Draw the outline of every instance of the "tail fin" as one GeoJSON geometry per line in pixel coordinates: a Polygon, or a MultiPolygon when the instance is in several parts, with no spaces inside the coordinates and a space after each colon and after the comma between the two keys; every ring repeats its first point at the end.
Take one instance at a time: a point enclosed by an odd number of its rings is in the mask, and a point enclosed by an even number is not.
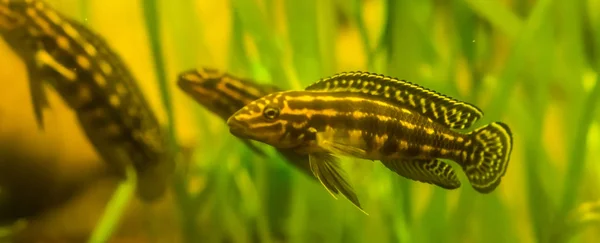
{"type": "Polygon", "coordinates": [[[462,166],[473,188],[481,193],[488,193],[494,190],[500,183],[507,169],[512,149],[512,135],[510,129],[506,124],[499,122],[494,122],[479,128],[469,133],[468,135],[470,139],[465,145],[467,148],[467,154],[463,157],[462,166]]]}

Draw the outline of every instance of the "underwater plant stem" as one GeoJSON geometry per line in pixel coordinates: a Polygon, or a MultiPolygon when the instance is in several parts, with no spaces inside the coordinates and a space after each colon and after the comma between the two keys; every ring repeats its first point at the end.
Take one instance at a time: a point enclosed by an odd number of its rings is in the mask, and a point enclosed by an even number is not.
{"type": "Polygon", "coordinates": [[[517,30],[519,34],[514,41],[513,47],[506,62],[506,64],[500,78],[501,82],[499,82],[495,92],[491,94],[491,100],[487,107],[491,108],[486,115],[487,117],[496,118],[501,116],[506,110],[507,106],[506,97],[509,96],[518,80],[517,76],[519,69],[526,65],[522,64],[528,59],[524,57],[528,53],[527,49],[531,48],[534,42],[533,40],[539,32],[544,21],[550,12],[553,0],[540,0],[535,3],[535,6],[528,18],[522,27],[517,30]]]}
{"type": "Polygon", "coordinates": [[[364,21],[362,11],[362,1],[356,0],[354,4],[354,16],[358,30],[360,34],[361,40],[363,43],[363,48],[366,55],[367,53],[367,70],[374,71],[373,61],[375,52],[371,46],[370,40],[368,34],[367,28],[364,21]]]}
{"type": "Polygon", "coordinates": [[[161,99],[167,115],[168,125],[169,143],[173,153],[176,150],[175,141],[174,115],[171,101],[172,97],[167,81],[167,77],[165,67],[165,62],[162,53],[162,47],[160,41],[160,35],[161,31],[158,10],[158,4],[157,0],[143,0],[143,10],[145,18],[145,22],[151,47],[151,51],[153,58],[157,79],[161,93],[161,99]]]}
{"type": "MultiPolygon", "coordinates": [[[[397,14],[396,12],[400,7],[398,2],[394,0],[388,0],[386,5],[387,7],[387,14],[386,12],[387,20],[384,26],[384,31],[383,38],[385,38],[381,49],[385,49],[387,52],[387,61],[386,72],[389,72],[395,68],[394,54],[399,48],[394,44],[396,43],[395,39],[396,35],[395,35],[394,31],[398,31],[397,27],[397,23],[401,21],[396,19],[397,14]]],[[[404,220],[408,226],[407,227],[411,228],[413,221],[412,209],[413,209],[412,201],[409,199],[412,198],[412,191],[410,186],[406,180],[402,180],[397,187],[400,191],[402,195],[402,208],[404,217],[404,220]]]]}
{"type": "Polygon", "coordinates": [[[125,169],[126,175],[126,180],[120,183],[114,193],[107,205],[105,211],[88,240],[88,243],[96,243],[107,242],[111,236],[119,222],[125,208],[135,190],[137,178],[136,177],[136,173],[132,165],[128,165],[125,169]]]}
{"type": "Polygon", "coordinates": [[[566,179],[564,188],[563,199],[560,213],[565,214],[574,206],[576,199],[578,185],[581,179],[585,164],[588,132],[592,124],[599,100],[600,96],[600,85],[598,85],[598,79],[597,77],[593,88],[588,96],[587,96],[583,106],[581,117],[579,120],[579,124],[576,128],[573,145],[568,162],[570,160],[570,165],[567,170],[566,179]]]}
{"type": "Polygon", "coordinates": [[[199,242],[200,238],[197,232],[198,232],[197,226],[195,220],[198,213],[198,207],[195,206],[197,200],[195,200],[189,196],[186,190],[186,184],[185,175],[175,177],[174,190],[176,195],[175,199],[179,207],[181,218],[181,224],[184,242],[199,242]]]}
{"type": "MultiPolygon", "coordinates": [[[[178,150],[176,143],[176,133],[174,125],[175,121],[172,104],[171,102],[172,98],[167,81],[167,77],[165,67],[165,62],[162,53],[162,47],[160,41],[160,35],[161,31],[158,10],[158,4],[157,0],[143,0],[143,11],[147,30],[154,62],[154,67],[156,71],[157,79],[161,93],[161,99],[167,115],[168,125],[168,137],[169,151],[174,155],[172,159],[177,158],[178,150]]],[[[195,207],[188,202],[192,201],[185,188],[185,183],[183,178],[174,178],[177,182],[173,184],[176,197],[180,207],[183,224],[183,236],[185,242],[197,242],[196,225],[195,220],[195,207]]]]}
{"type": "Polygon", "coordinates": [[[87,24],[90,13],[90,5],[89,0],[81,0],[80,2],[79,9],[81,10],[79,10],[81,18],[79,19],[83,20],[83,22],[87,24]]]}

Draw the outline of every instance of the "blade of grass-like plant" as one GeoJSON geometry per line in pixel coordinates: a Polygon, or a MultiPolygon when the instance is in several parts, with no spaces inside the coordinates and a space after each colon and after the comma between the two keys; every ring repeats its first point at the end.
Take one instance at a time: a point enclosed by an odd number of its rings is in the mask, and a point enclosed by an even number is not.
{"type": "Polygon", "coordinates": [[[585,167],[585,163],[587,143],[587,138],[588,132],[594,119],[594,115],[597,110],[600,94],[600,85],[598,85],[598,80],[597,78],[593,89],[588,94],[583,107],[578,126],[576,127],[575,134],[571,149],[565,182],[563,197],[560,212],[563,215],[571,209],[575,203],[577,198],[578,186],[585,167]]]}
{"type": "Polygon", "coordinates": [[[367,58],[367,71],[374,72],[374,62],[373,64],[374,56],[374,51],[371,46],[371,42],[369,37],[368,32],[363,16],[362,7],[363,1],[359,0],[355,0],[350,2],[353,19],[358,29],[362,43],[364,52],[367,58]]]}
{"type": "MultiPolygon", "coordinates": [[[[404,51],[403,48],[415,44],[416,40],[407,39],[403,38],[406,32],[412,32],[398,27],[406,21],[403,16],[407,16],[406,10],[408,11],[400,2],[393,0],[388,0],[387,5],[387,14],[388,18],[386,24],[386,28],[384,32],[385,42],[385,48],[387,51],[387,62],[386,69],[390,76],[393,75],[403,74],[407,76],[407,79],[415,75],[414,73],[407,71],[417,69],[414,65],[404,68],[403,63],[398,62],[401,60],[408,60],[417,61],[416,54],[414,51],[404,51]],[[396,57],[403,57],[401,58],[394,58],[396,57]]],[[[407,180],[401,180],[396,185],[396,190],[402,194],[401,200],[403,200],[402,206],[403,214],[405,218],[406,225],[410,227],[413,224],[412,211],[413,206],[411,201],[412,195],[409,183],[407,180]]],[[[418,49],[416,48],[409,48],[409,50],[418,49]]],[[[408,36],[413,36],[409,34],[408,36]]]]}
{"type": "MultiPolygon", "coordinates": [[[[167,117],[168,150],[171,154],[170,158],[176,163],[178,158],[178,148],[176,142],[175,118],[171,101],[172,97],[169,86],[167,82],[167,77],[164,57],[162,52],[163,48],[161,44],[161,38],[160,17],[158,11],[158,0],[143,0],[142,7],[145,25],[149,40],[151,53],[153,58],[153,64],[157,78],[158,86],[160,90],[162,104],[165,110],[167,117]]],[[[180,197],[179,200],[189,200],[184,188],[176,188],[182,184],[179,180],[183,178],[175,176],[173,185],[176,195],[180,197]],[[187,197],[183,199],[181,197],[187,197]]],[[[196,241],[197,237],[194,225],[183,226],[185,241],[196,241]]],[[[193,220],[184,220],[185,223],[193,223],[193,220]]],[[[187,216],[187,212],[183,212],[182,215],[187,216]]]]}
{"type": "Polygon", "coordinates": [[[499,1],[466,0],[465,2],[477,13],[499,29],[512,39],[518,38],[521,32],[523,25],[522,20],[509,9],[499,1]]]}
{"type": "MultiPolygon", "coordinates": [[[[386,66],[382,64],[381,64],[377,62],[377,58],[379,55],[383,56],[386,54],[384,53],[387,48],[388,40],[391,37],[387,36],[390,34],[388,30],[388,25],[390,22],[390,15],[389,17],[390,11],[387,11],[389,8],[394,6],[390,6],[390,2],[389,0],[387,1],[382,1],[383,9],[384,9],[383,13],[380,13],[385,16],[382,19],[382,26],[380,26],[381,30],[382,30],[381,35],[378,40],[373,47],[373,51],[375,60],[373,60],[374,64],[373,63],[374,67],[377,67],[377,65],[386,66]]],[[[384,68],[376,68],[380,70],[384,68]]],[[[381,62],[384,63],[386,62],[381,62]]]]}
{"type": "MultiPolygon", "coordinates": [[[[187,70],[193,68],[197,65],[197,55],[202,56],[201,63],[210,63],[212,58],[206,48],[203,37],[204,33],[200,27],[196,15],[194,1],[188,0],[171,2],[163,8],[163,13],[171,24],[167,30],[174,43],[174,61],[178,64],[179,70],[187,70]]],[[[197,195],[193,195],[188,192],[188,182],[190,174],[186,170],[197,162],[190,159],[187,161],[181,161],[182,169],[177,171],[173,179],[173,187],[174,197],[181,220],[182,233],[185,242],[198,242],[201,238],[202,232],[199,228],[197,220],[198,214],[202,208],[206,206],[206,198],[212,194],[215,182],[214,177],[214,173],[193,173],[197,175],[201,174],[206,177],[206,189],[202,191],[197,195]]],[[[197,104],[192,103],[191,109],[196,115],[196,120],[199,127],[208,131],[210,120],[205,117],[212,115],[197,104]]],[[[218,160],[215,155],[208,150],[203,150],[203,156],[207,156],[206,161],[211,161],[218,160]]]]}
{"type": "Polygon", "coordinates": [[[126,180],[120,183],[114,193],[107,205],[105,211],[88,240],[88,243],[100,243],[107,242],[116,228],[126,207],[126,206],[134,192],[136,187],[136,174],[134,168],[130,165],[126,167],[126,180]]]}
{"type": "MultiPolygon", "coordinates": [[[[390,208],[392,211],[396,211],[396,213],[391,215],[395,216],[393,219],[393,223],[391,233],[395,236],[391,242],[399,242],[403,243],[414,242],[413,233],[411,232],[412,224],[408,222],[413,222],[412,217],[412,209],[405,206],[406,202],[410,202],[411,198],[399,198],[396,196],[398,204],[401,204],[390,208]],[[397,210],[397,208],[404,209],[402,210],[397,210]],[[405,213],[409,213],[408,215],[405,213]]],[[[397,177],[393,177],[392,181],[404,180],[403,178],[397,177]]],[[[397,192],[393,194],[403,196],[401,192],[397,192]]],[[[411,188],[405,183],[403,183],[404,187],[411,188]]],[[[404,194],[410,195],[410,192],[404,194]]]]}
{"type": "Polygon", "coordinates": [[[239,14],[231,14],[232,24],[232,34],[230,44],[230,57],[228,63],[229,68],[232,73],[236,73],[238,75],[250,76],[250,74],[245,72],[250,69],[250,61],[247,54],[244,49],[244,42],[243,44],[244,37],[244,33],[241,20],[239,14]]]}
{"type": "Polygon", "coordinates": [[[400,1],[388,0],[388,20],[386,32],[387,39],[386,44],[388,55],[388,62],[387,69],[390,76],[400,76],[404,79],[409,80],[419,80],[419,66],[422,62],[420,50],[423,45],[422,41],[414,33],[418,32],[415,21],[411,17],[410,1],[400,1]]]}
{"type": "Polygon", "coordinates": [[[467,7],[466,2],[460,1],[454,1],[452,6],[452,10],[454,25],[457,31],[456,38],[458,39],[458,43],[457,47],[461,53],[467,60],[470,65],[474,65],[476,54],[476,46],[473,41],[475,37],[477,29],[476,29],[478,22],[478,17],[467,7]]]}
{"type": "Polygon", "coordinates": [[[244,28],[244,30],[248,32],[253,39],[259,52],[260,58],[260,63],[251,63],[254,65],[264,66],[269,72],[272,80],[277,80],[276,85],[284,87],[288,85],[287,80],[282,63],[281,50],[280,52],[281,47],[275,39],[275,33],[271,30],[274,28],[270,24],[268,14],[261,10],[256,2],[251,0],[232,0],[231,3],[234,14],[238,15],[244,28]]]}
{"type": "Polygon", "coordinates": [[[446,228],[447,217],[446,212],[447,197],[446,195],[448,192],[443,189],[437,188],[433,188],[433,193],[431,197],[428,201],[428,205],[425,210],[423,214],[418,220],[419,224],[419,233],[415,236],[414,240],[418,242],[438,242],[442,239],[447,239],[447,235],[448,231],[445,230],[446,228]],[[432,234],[431,232],[436,232],[432,234]]]}
{"type": "Polygon", "coordinates": [[[459,242],[463,240],[465,236],[468,236],[469,228],[468,222],[472,221],[477,219],[477,215],[478,213],[475,209],[475,204],[479,201],[477,193],[471,188],[462,188],[460,194],[457,205],[456,209],[452,211],[449,215],[449,222],[462,222],[458,224],[453,224],[450,231],[448,235],[449,241],[454,242],[459,242]]]}
{"type": "Polygon", "coordinates": [[[158,10],[158,0],[144,0],[142,3],[146,29],[148,35],[151,51],[153,58],[153,65],[156,71],[158,86],[160,90],[162,103],[165,109],[167,115],[168,127],[168,131],[170,151],[174,152],[177,150],[176,145],[176,137],[175,129],[173,125],[175,120],[171,101],[172,97],[167,80],[167,76],[165,66],[165,62],[162,51],[163,50],[160,39],[161,34],[160,21],[158,10]]]}
{"type": "Polygon", "coordinates": [[[553,47],[556,41],[554,29],[549,25],[543,25],[538,29],[536,39],[536,44],[527,48],[531,59],[536,61],[535,65],[530,66],[527,70],[523,70],[521,75],[524,80],[529,80],[521,83],[522,89],[528,91],[523,94],[518,106],[524,107],[525,111],[522,114],[530,118],[525,121],[520,122],[525,126],[522,135],[515,134],[515,145],[520,139],[526,150],[525,149],[526,162],[525,166],[526,180],[526,186],[528,193],[529,214],[532,221],[532,228],[537,241],[545,242],[549,233],[551,232],[551,221],[556,211],[555,203],[557,198],[551,196],[558,194],[550,191],[554,188],[544,188],[543,179],[552,175],[551,167],[551,163],[539,163],[539,161],[551,161],[543,146],[544,133],[543,126],[539,125],[544,123],[546,117],[545,112],[549,111],[549,105],[552,101],[548,91],[551,90],[552,84],[549,80],[563,73],[558,71],[554,72],[548,72],[555,64],[547,51],[553,47]]]}
{"type": "Polygon", "coordinates": [[[80,19],[83,20],[84,24],[88,20],[89,16],[91,13],[89,9],[89,5],[90,0],[80,0],[79,7],[80,19]]]}
{"type": "MultiPolygon", "coordinates": [[[[569,163],[567,169],[563,191],[558,214],[555,220],[554,231],[548,238],[557,239],[556,242],[566,242],[572,233],[566,230],[557,230],[565,228],[572,228],[568,219],[568,214],[573,208],[576,202],[581,179],[585,165],[587,146],[587,137],[594,119],[594,115],[597,111],[598,96],[600,96],[600,85],[598,85],[598,79],[595,75],[593,78],[589,78],[593,86],[586,96],[580,109],[575,110],[579,113],[578,120],[574,124],[575,130],[571,149],[569,155],[569,163]]],[[[583,16],[583,30],[585,57],[597,74],[600,69],[600,63],[597,58],[600,50],[600,21],[592,19],[588,11],[583,10],[583,5],[581,5],[583,16]]]]}
{"type": "MultiPolygon", "coordinates": [[[[320,55],[319,60],[321,68],[320,71],[320,75],[328,75],[335,72],[337,64],[336,61],[336,54],[335,50],[337,38],[338,26],[338,19],[330,17],[335,15],[335,7],[333,1],[317,1],[316,12],[316,24],[318,40],[318,46],[320,55]]],[[[314,80],[310,80],[311,83],[314,80]]]]}
{"type": "MultiPolygon", "coordinates": [[[[489,52],[489,48],[477,48],[486,44],[486,39],[489,33],[481,33],[483,29],[481,19],[468,6],[464,1],[454,1],[452,7],[452,11],[454,26],[457,30],[454,36],[457,40],[455,42],[455,46],[460,50],[452,60],[462,60],[463,57],[466,62],[465,66],[470,70],[466,71],[471,75],[470,80],[471,80],[469,93],[464,94],[464,101],[474,100],[475,94],[479,93],[482,82],[483,73],[486,66],[483,62],[484,62],[490,58],[481,58],[482,54],[485,54],[489,52]]],[[[454,66],[460,67],[460,63],[454,66]]]]}
{"type": "MultiPolygon", "coordinates": [[[[585,100],[582,107],[578,125],[576,127],[575,136],[574,136],[569,159],[569,165],[567,171],[562,203],[561,204],[561,211],[562,215],[572,208],[575,202],[577,193],[577,186],[579,183],[585,164],[587,140],[587,135],[593,121],[595,112],[597,112],[597,108],[600,97],[600,85],[598,85],[598,79],[596,78],[594,85],[585,100]]],[[[597,52],[600,50],[600,21],[595,24],[593,35],[594,47],[591,51],[595,50],[597,52]]],[[[594,59],[595,63],[594,68],[596,73],[600,73],[600,61],[594,59]]],[[[596,53],[596,57],[600,56],[596,53]]]]}
{"type": "MultiPolygon", "coordinates": [[[[477,219],[478,224],[482,225],[481,230],[480,239],[473,241],[476,242],[496,243],[513,242],[519,242],[520,238],[515,235],[515,225],[510,223],[511,218],[508,215],[507,209],[497,195],[480,195],[487,198],[485,200],[481,200],[483,207],[479,210],[478,221],[477,219]]],[[[456,241],[461,243],[461,240],[456,241]]]]}
{"type": "MultiPolygon", "coordinates": [[[[240,207],[240,215],[245,216],[247,221],[253,221],[254,225],[248,229],[250,234],[249,237],[255,237],[260,242],[271,242],[273,238],[271,234],[272,228],[269,224],[269,218],[262,215],[269,215],[269,205],[261,202],[264,201],[270,202],[270,200],[263,200],[272,194],[269,185],[265,184],[269,182],[268,175],[268,171],[266,166],[256,166],[256,164],[263,164],[269,162],[264,158],[257,158],[253,151],[246,149],[239,153],[239,158],[247,158],[256,157],[252,160],[246,159],[241,159],[241,168],[238,169],[233,176],[233,180],[235,181],[241,198],[243,198],[243,203],[240,207]]],[[[277,240],[283,240],[286,235],[275,235],[280,238],[277,240]]],[[[282,232],[273,232],[280,234],[282,232]]]]}
{"type": "Polygon", "coordinates": [[[315,0],[307,0],[303,1],[287,1],[284,3],[287,23],[289,29],[288,34],[289,40],[291,44],[294,67],[298,72],[298,78],[304,82],[312,82],[321,77],[322,72],[320,62],[319,42],[317,24],[317,5],[315,0]]]}
{"type": "Polygon", "coordinates": [[[181,66],[181,70],[187,70],[195,67],[198,61],[202,63],[208,63],[212,60],[204,42],[204,33],[198,22],[197,14],[194,0],[181,0],[179,1],[169,1],[162,9],[163,14],[168,21],[169,25],[165,30],[172,39],[174,44],[174,51],[175,59],[179,66],[181,66]],[[202,58],[197,57],[201,50],[202,58]]]}
{"type": "MultiPolygon", "coordinates": [[[[530,53],[525,50],[531,50],[534,36],[537,36],[542,22],[548,11],[551,1],[546,0],[542,0],[537,2],[533,11],[525,24],[521,24],[517,17],[504,7],[495,5],[498,2],[488,1],[468,1],[471,7],[483,17],[494,25],[503,30],[506,35],[516,41],[508,59],[495,92],[492,95],[492,100],[486,108],[486,119],[497,119],[502,113],[508,102],[505,101],[514,86],[518,70],[522,65],[525,58],[530,53]]],[[[541,136],[541,131],[539,125],[541,123],[541,115],[535,120],[540,122],[526,130],[533,132],[533,140],[526,140],[526,146],[532,146],[533,152],[528,152],[527,175],[527,186],[530,193],[529,201],[530,211],[532,218],[537,239],[540,240],[543,238],[542,228],[547,225],[549,212],[548,203],[548,197],[544,192],[539,175],[539,167],[533,161],[540,161],[541,156],[538,152],[541,136]]],[[[534,106],[530,108],[538,111],[543,110],[542,106],[534,106]]],[[[546,90],[544,86],[535,88],[542,91],[546,90]]],[[[539,101],[535,104],[542,104],[539,101]]]]}
{"type": "MultiPolygon", "coordinates": [[[[516,28],[519,34],[515,40],[512,50],[511,50],[505,66],[495,90],[495,92],[491,94],[490,103],[482,110],[487,110],[484,120],[493,119],[497,119],[504,112],[507,105],[504,98],[509,97],[517,80],[517,72],[524,66],[523,64],[527,56],[529,48],[533,45],[533,38],[537,35],[541,25],[549,14],[549,10],[553,0],[539,0],[536,4],[532,12],[525,23],[520,29],[516,28]],[[485,109],[489,107],[492,109],[485,109]]],[[[493,18],[489,15],[485,15],[486,18],[493,18]]],[[[473,1],[476,2],[490,2],[488,1],[473,1]]],[[[490,94],[481,94],[485,96],[490,94]]],[[[507,18],[505,21],[509,21],[507,18]]]]}
{"type": "MultiPolygon", "coordinates": [[[[510,97],[510,94],[517,79],[517,73],[526,59],[533,47],[533,38],[538,35],[543,21],[547,15],[552,2],[551,0],[540,0],[536,4],[532,12],[523,27],[519,29],[516,25],[515,32],[505,31],[510,35],[518,32],[519,35],[516,40],[514,47],[511,51],[494,93],[491,96],[491,101],[485,109],[487,114],[485,119],[497,119],[503,112],[507,105],[506,97],[510,97]]],[[[540,167],[533,161],[539,161],[540,153],[530,151],[529,158],[526,169],[527,177],[527,187],[530,194],[529,201],[529,209],[532,216],[533,224],[535,235],[538,240],[544,239],[543,230],[548,224],[549,201],[537,201],[548,199],[541,184],[539,173],[540,167]]],[[[527,146],[534,146],[534,151],[538,151],[541,137],[541,131],[539,125],[541,122],[541,114],[536,119],[539,123],[532,128],[534,139],[530,141],[526,139],[527,146]]],[[[489,13],[482,16],[492,23],[496,17],[490,15],[494,13],[489,13]]],[[[541,112],[543,106],[534,106],[530,108],[534,111],[541,112]]],[[[539,92],[546,90],[545,86],[535,87],[539,92]]],[[[544,104],[538,100],[534,104],[544,104]]],[[[472,1],[480,3],[485,1],[472,1]]]]}
{"type": "MultiPolygon", "coordinates": [[[[515,135],[516,138],[521,137],[520,143],[524,145],[526,149],[525,158],[526,188],[527,186],[529,212],[532,222],[532,226],[537,242],[544,242],[549,232],[551,221],[555,208],[549,194],[542,184],[542,169],[545,167],[538,161],[549,161],[542,145],[543,132],[541,124],[543,124],[544,113],[547,109],[548,97],[546,93],[547,87],[543,82],[542,84],[530,82],[525,84],[525,90],[534,90],[534,92],[527,93],[524,100],[512,103],[517,107],[513,109],[517,117],[528,117],[531,119],[524,119],[522,131],[528,131],[520,136],[515,135]]],[[[543,74],[539,71],[538,73],[531,73],[530,75],[542,78],[549,78],[550,73],[543,74]]],[[[539,70],[545,70],[542,65],[539,70]]]]}
{"type": "MultiPolygon", "coordinates": [[[[259,80],[264,78],[257,78],[256,74],[266,69],[270,75],[272,81],[277,81],[276,85],[283,88],[290,87],[289,80],[285,74],[281,48],[280,44],[277,40],[277,34],[269,20],[273,13],[264,13],[255,1],[247,0],[232,0],[232,5],[234,14],[238,15],[244,29],[252,38],[257,49],[259,58],[250,63],[254,70],[254,78],[259,80]]],[[[258,179],[265,181],[260,183],[268,187],[259,189],[265,193],[266,205],[269,225],[273,234],[282,237],[286,235],[286,221],[290,215],[292,174],[288,168],[283,167],[279,164],[271,163],[267,164],[263,163],[254,165],[262,168],[258,169],[264,169],[267,176],[258,179]]],[[[314,16],[302,16],[305,18],[314,19],[314,16]]],[[[297,88],[301,85],[290,85],[297,88]]]]}
{"type": "MultiPolygon", "coordinates": [[[[474,96],[478,94],[480,85],[476,85],[481,83],[479,73],[484,71],[478,70],[477,63],[481,52],[486,52],[486,49],[476,48],[484,40],[477,38],[478,24],[480,19],[468,5],[465,1],[454,1],[452,8],[453,10],[454,24],[456,31],[456,41],[455,45],[458,50],[456,59],[463,57],[467,60],[467,65],[472,76],[473,85],[470,91],[465,97],[474,101],[474,96]]],[[[453,242],[461,242],[468,233],[468,226],[470,221],[477,220],[478,213],[475,206],[480,201],[481,195],[479,195],[467,184],[461,189],[456,208],[448,214],[448,222],[465,222],[457,224],[451,224],[448,234],[448,239],[453,242]]]]}

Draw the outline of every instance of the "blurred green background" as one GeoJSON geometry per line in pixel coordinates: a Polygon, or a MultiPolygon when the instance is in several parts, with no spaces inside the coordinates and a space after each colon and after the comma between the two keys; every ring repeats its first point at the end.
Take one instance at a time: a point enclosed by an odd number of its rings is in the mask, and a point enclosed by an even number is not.
{"type": "Polygon", "coordinates": [[[73,115],[54,93],[45,132],[38,131],[33,118],[24,67],[4,42],[0,42],[0,94],[0,222],[7,226],[0,229],[0,242],[81,242],[91,238],[113,242],[593,242],[600,239],[600,180],[600,114],[597,110],[600,94],[597,76],[600,66],[600,0],[551,1],[547,0],[229,0],[219,1],[205,0],[49,0],[52,6],[104,36],[127,63],[165,126],[171,128],[174,143],[180,147],[177,171],[171,189],[162,201],[147,206],[136,199],[125,200],[124,208],[103,210],[110,198],[127,199],[127,191],[112,195],[119,182],[107,173],[80,130],[73,115]],[[407,80],[479,106],[486,113],[479,125],[498,120],[508,123],[514,133],[514,148],[508,170],[496,192],[485,195],[476,193],[461,174],[462,188],[450,191],[400,178],[379,163],[345,158],[342,162],[369,217],[357,210],[345,199],[336,200],[318,183],[293,168],[268,147],[270,158],[259,158],[229,133],[224,122],[181,92],[175,84],[178,73],[204,65],[288,89],[300,89],[321,78],[343,71],[359,70],[377,72],[407,80]],[[100,227],[99,218],[121,211],[125,213],[100,227]]]}

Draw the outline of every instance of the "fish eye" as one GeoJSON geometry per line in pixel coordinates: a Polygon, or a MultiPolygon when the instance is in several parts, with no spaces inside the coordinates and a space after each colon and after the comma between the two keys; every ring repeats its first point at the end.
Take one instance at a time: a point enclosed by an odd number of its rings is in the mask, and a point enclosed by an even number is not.
{"type": "Polygon", "coordinates": [[[279,115],[280,111],[279,108],[271,107],[266,107],[263,111],[263,113],[264,117],[270,120],[276,119],[279,115]]]}

